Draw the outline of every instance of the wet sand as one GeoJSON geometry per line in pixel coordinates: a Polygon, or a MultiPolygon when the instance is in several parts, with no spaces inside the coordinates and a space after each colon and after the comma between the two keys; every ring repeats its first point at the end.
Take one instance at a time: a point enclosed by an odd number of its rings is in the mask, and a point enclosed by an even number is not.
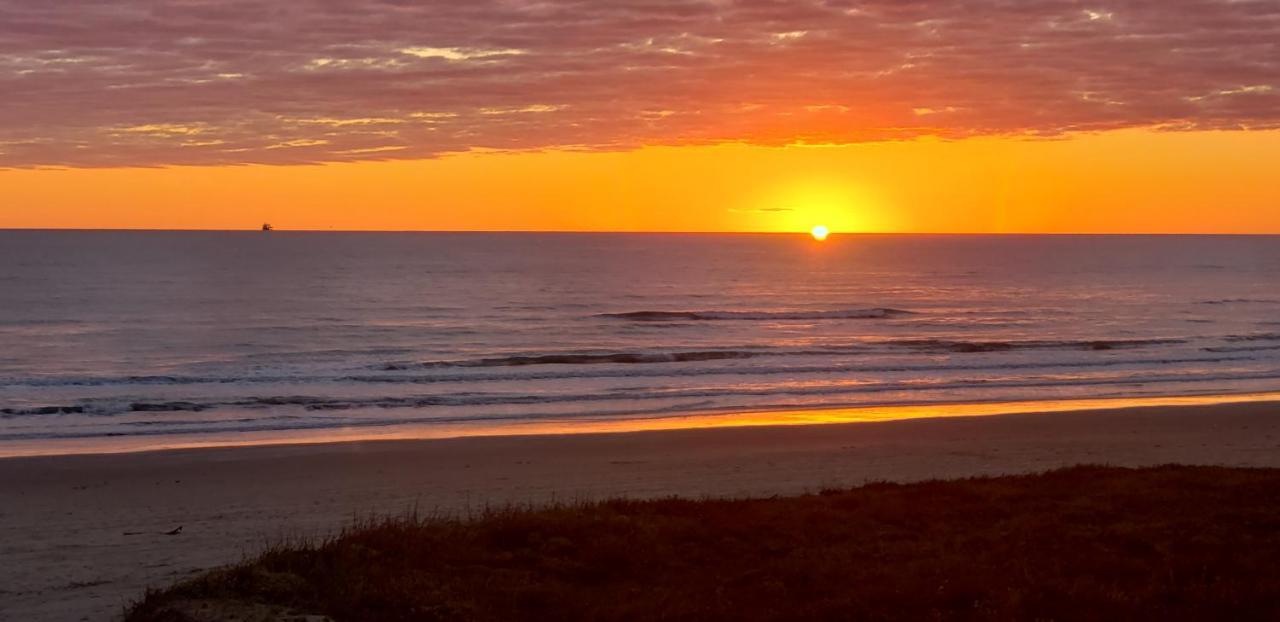
{"type": "Polygon", "coordinates": [[[0,459],[0,620],[110,620],[148,586],[162,586],[208,568],[232,562],[276,539],[330,533],[358,515],[409,511],[463,513],[494,505],[586,500],[620,496],[751,496],[801,493],[877,480],[906,481],[1039,471],[1081,463],[1139,466],[1169,463],[1280,467],[1280,402],[1257,402],[831,424],[698,429],[571,435],[516,436],[192,449],[138,453],[0,459]]]}

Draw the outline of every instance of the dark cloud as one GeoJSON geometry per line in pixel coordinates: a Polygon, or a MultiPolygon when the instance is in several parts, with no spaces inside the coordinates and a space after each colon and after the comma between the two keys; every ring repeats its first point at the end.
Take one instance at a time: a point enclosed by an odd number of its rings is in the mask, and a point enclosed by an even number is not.
{"type": "Polygon", "coordinates": [[[644,144],[850,142],[934,135],[1037,134],[1143,126],[1184,130],[1280,127],[1280,3],[1273,0],[1005,0],[819,0],[485,0],[417,2],[406,0],[0,0],[0,166],[67,165],[77,166],[303,162],[425,157],[472,149],[624,149],[644,144]]]}

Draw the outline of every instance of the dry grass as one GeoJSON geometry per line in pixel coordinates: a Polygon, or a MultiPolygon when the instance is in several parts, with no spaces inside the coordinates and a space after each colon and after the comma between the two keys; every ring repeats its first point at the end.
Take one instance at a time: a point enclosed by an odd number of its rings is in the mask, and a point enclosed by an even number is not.
{"type": "Polygon", "coordinates": [[[507,620],[1209,620],[1278,620],[1280,611],[1280,470],[1168,466],[1148,469],[1078,467],[1045,474],[899,485],[879,484],[807,496],[746,500],[690,500],[616,501],[568,507],[490,512],[471,520],[405,519],[365,524],[325,543],[270,550],[257,559],[145,597],[128,615],[129,622],[196,620],[172,604],[197,599],[286,607],[348,621],[507,620]]]}

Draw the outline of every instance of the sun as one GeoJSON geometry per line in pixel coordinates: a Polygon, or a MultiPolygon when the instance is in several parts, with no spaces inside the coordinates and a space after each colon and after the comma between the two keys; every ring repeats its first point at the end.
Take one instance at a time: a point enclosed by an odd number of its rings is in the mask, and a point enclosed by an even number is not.
{"type": "Polygon", "coordinates": [[[810,232],[813,238],[818,241],[825,241],[830,234],[830,230],[824,225],[817,225],[812,228],[810,232]]]}

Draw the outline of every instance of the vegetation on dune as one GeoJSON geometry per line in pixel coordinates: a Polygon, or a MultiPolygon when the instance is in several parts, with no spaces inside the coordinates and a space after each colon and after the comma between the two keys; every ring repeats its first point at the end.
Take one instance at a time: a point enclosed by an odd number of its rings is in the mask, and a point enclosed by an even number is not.
{"type": "Polygon", "coordinates": [[[1280,612],[1280,470],[1169,466],[1145,469],[1078,467],[1043,474],[908,484],[878,484],[805,496],[742,500],[625,500],[541,509],[492,511],[471,519],[397,519],[364,524],[326,542],[271,550],[254,560],[146,596],[126,616],[130,622],[217,620],[218,611],[240,611],[238,619],[283,619],[284,610],[328,616],[337,621],[532,620],[1209,620],[1276,620],[1280,612]]]}

